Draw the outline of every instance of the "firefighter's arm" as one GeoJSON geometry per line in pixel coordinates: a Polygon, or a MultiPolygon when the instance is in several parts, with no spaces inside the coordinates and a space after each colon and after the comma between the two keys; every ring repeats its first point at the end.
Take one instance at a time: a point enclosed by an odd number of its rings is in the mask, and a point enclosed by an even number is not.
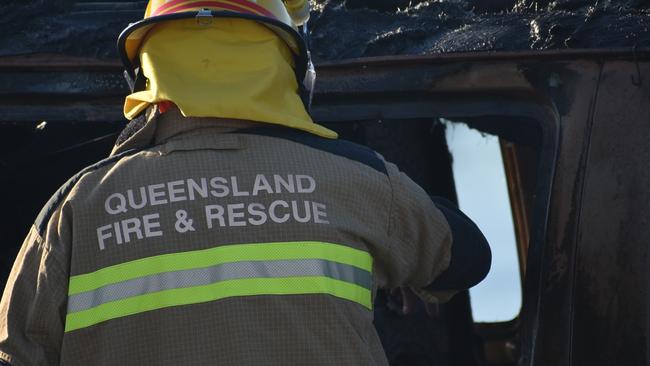
{"type": "Polygon", "coordinates": [[[67,297],[68,267],[64,248],[71,232],[69,225],[59,209],[51,218],[41,234],[36,224],[32,227],[23,244],[14,264],[0,302],[0,360],[6,365],[16,366],[31,365],[58,365],[60,349],[64,330],[67,297]]]}
{"type": "Polygon", "coordinates": [[[452,235],[451,256],[448,268],[429,285],[424,288],[429,291],[450,291],[468,289],[482,281],[487,275],[491,266],[491,251],[486,239],[476,224],[463,213],[450,201],[441,197],[432,197],[432,200],[445,217],[450,227],[452,235]]]}
{"type": "Polygon", "coordinates": [[[427,301],[445,301],[456,291],[466,289],[481,281],[487,275],[491,262],[491,254],[487,242],[476,225],[451,203],[443,198],[432,198],[420,187],[393,165],[387,165],[393,193],[389,231],[389,239],[392,243],[390,252],[393,258],[384,259],[389,265],[387,287],[410,286],[427,301]]]}

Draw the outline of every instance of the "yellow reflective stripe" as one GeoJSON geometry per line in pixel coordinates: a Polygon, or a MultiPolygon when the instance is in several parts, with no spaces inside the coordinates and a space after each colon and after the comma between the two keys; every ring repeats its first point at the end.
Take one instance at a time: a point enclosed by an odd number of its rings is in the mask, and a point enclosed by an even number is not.
{"type": "Polygon", "coordinates": [[[68,296],[68,314],[84,311],[104,304],[121,300],[132,297],[179,288],[197,287],[224,281],[257,278],[321,277],[326,277],[358,285],[368,290],[372,289],[372,273],[362,269],[345,264],[319,259],[299,259],[295,260],[249,261],[227,263],[209,267],[179,271],[166,272],[137,278],[109,285],[90,291],[68,296]]]}
{"type": "Polygon", "coordinates": [[[327,294],[361,304],[367,308],[372,309],[370,290],[350,283],[325,277],[291,277],[287,278],[256,278],[224,281],[202,286],[175,289],[146,294],[108,303],[86,310],[66,315],[65,332],[71,331],[94,325],[104,321],[167,307],[201,303],[236,296],[274,295],[327,294]]]}
{"type": "Polygon", "coordinates": [[[136,278],[160,273],[207,267],[229,262],[304,259],[322,259],[350,265],[372,272],[372,257],[366,252],[343,245],[323,242],[307,241],[299,242],[282,242],[228,245],[202,250],[168,254],[145,258],[108,267],[87,274],[72,276],[69,283],[69,295],[90,291],[108,285],[136,278]]]}

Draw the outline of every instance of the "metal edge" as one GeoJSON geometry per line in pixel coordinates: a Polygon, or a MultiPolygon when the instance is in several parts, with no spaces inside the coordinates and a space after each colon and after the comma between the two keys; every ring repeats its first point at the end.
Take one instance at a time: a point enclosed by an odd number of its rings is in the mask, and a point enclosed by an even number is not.
{"type": "MultiPolygon", "coordinates": [[[[544,60],[608,59],[639,60],[650,60],[650,48],[631,48],[622,48],[586,49],[556,50],[496,51],[445,53],[421,55],[405,55],[370,57],[347,59],[321,62],[316,65],[317,70],[325,71],[331,69],[350,67],[373,66],[396,66],[418,64],[437,64],[458,61],[502,61],[525,60],[533,61],[544,60]]],[[[0,69],[32,69],[36,68],[47,69],[77,69],[81,67],[98,68],[106,70],[122,69],[122,65],[118,59],[97,59],[56,54],[46,54],[35,53],[19,55],[0,56],[0,69]]]]}

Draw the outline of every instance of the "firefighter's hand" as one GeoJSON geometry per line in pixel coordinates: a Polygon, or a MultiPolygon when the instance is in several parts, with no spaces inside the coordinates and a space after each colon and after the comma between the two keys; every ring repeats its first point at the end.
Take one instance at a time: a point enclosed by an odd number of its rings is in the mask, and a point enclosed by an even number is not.
{"type": "Polygon", "coordinates": [[[431,318],[437,318],[440,316],[439,311],[439,304],[426,303],[416,295],[410,287],[401,287],[390,290],[389,295],[389,300],[387,305],[389,309],[401,315],[408,315],[416,311],[419,304],[422,304],[427,315],[431,318]]]}
{"type": "Polygon", "coordinates": [[[401,287],[390,290],[391,297],[398,300],[400,303],[389,302],[389,308],[403,315],[407,315],[412,312],[418,302],[421,301],[413,291],[408,287],[401,287]],[[401,308],[399,305],[401,302],[401,308]]]}

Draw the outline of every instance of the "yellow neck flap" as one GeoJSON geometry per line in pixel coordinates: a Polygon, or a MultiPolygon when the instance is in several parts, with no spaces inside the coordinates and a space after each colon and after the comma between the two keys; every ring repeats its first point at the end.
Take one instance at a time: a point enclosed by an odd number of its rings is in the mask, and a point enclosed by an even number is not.
{"type": "Polygon", "coordinates": [[[150,105],[165,101],[172,101],[185,117],[216,117],[247,120],[280,125],[305,131],[327,138],[338,138],[335,132],[314,123],[305,108],[297,92],[298,88],[294,71],[292,53],[283,41],[266,27],[253,21],[240,19],[218,18],[209,25],[200,25],[193,19],[171,21],[152,29],[142,47],[140,53],[142,71],[147,80],[146,90],[133,93],[125,98],[124,113],[127,119],[133,119],[150,105]]]}

